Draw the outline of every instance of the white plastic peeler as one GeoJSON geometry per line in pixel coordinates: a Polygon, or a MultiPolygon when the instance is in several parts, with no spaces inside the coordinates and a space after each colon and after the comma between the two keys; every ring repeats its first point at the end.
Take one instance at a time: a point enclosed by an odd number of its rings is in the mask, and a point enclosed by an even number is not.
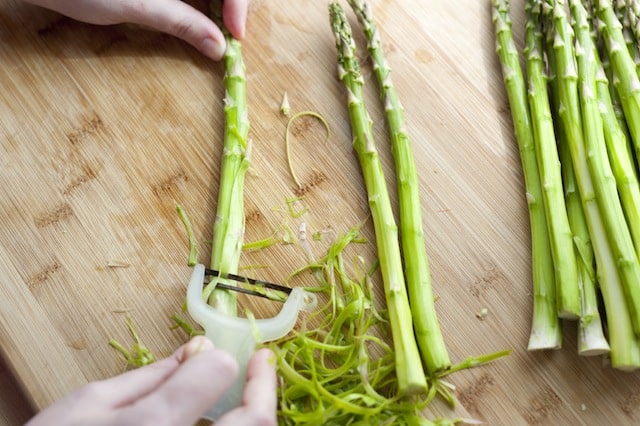
{"type": "MultiPolygon", "coordinates": [[[[226,351],[235,357],[239,364],[239,375],[233,385],[219,401],[205,413],[205,417],[211,420],[217,420],[228,411],[241,405],[248,362],[255,350],[257,344],[275,340],[284,336],[292,330],[297,320],[299,311],[304,310],[309,311],[314,309],[317,303],[316,296],[299,288],[292,289],[267,283],[257,282],[287,290],[289,295],[280,312],[274,318],[250,320],[243,318],[229,316],[218,311],[207,303],[203,297],[203,282],[207,271],[203,265],[199,264],[194,267],[187,291],[187,303],[188,311],[192,318],[204,328],[206,336],[214,343],[215,347],[226,351]]],[[[245,282],[256,283],[256,280],[244,279],[245,282]]],[[[236,280],[243,277],[231,276],[236,280]]]]}

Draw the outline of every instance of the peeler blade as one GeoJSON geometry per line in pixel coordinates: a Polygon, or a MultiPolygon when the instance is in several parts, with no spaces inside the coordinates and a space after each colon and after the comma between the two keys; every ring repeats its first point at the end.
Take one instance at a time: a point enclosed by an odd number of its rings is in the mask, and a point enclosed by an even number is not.
{"type": "Polygon", "coordinates": [[[228,411],[241,405],[248,362],[255,350],[257,344],[278,339],[289,333],[294,328],[300,310],[311,311],[317,306],[316,296],[299,288],[292,289],[280,312],[274,318],[250,320],[246,318],[232,317],[220,312],[205,302],[202,292],[206,270],[203,265],[198,264],[194,268],[187,290],[187,309],[192,318],[204,328],[205,334],[214,344],[218,348],[226,351],[235,357],[239,364],[239,374],[231,388],[222,399],[207,411],[204,417],[215,421],[228,411]]]}

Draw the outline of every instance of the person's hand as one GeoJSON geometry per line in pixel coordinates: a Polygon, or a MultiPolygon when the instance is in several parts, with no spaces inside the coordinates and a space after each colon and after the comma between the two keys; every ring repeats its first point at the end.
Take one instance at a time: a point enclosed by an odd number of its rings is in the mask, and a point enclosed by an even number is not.
{"type": "MultiPolygon", "coordinates": [[[[210,340],[199,335],[181,347],[171,356],[157,362],[106,380],[90,383],[52,405],[35,416],[26,426],[72,425],[119,426],[146,424],[180,426],[194,424],[224,393],[232,384],[238,373],[238,365],[234,358],[225,352],[214,348],[210,340]]],[[[276,425],[276,375],[272,352],[265,348],[256,352],[249,362],[243,400],[243,405],[227,413],[216,422],[215,426],[258,425],[276,425]]]]}
{"type": "MultiPolygon", "coordinates": [[[[77,20],[93,24],[106,25],[124,23],[138,24],[173,35],[184,40],[196,48],[205,55],[215,60],[220,60],[227,46],[221,31],[208,17],[181,0],[24,0],[30,3],[56,11],[77,20]]],[[[223,22],[235,38],[240,39],[244,37],[246,20],[249,0],[224,0],[223,5],[223,22]]]]}

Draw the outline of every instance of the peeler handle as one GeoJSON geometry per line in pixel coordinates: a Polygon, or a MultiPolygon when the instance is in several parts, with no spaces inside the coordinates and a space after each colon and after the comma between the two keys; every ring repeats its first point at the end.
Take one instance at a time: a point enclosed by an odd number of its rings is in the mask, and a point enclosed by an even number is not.
{"type": "Polygon", "coordinates": [[[198,264],[194,268],[187,290],[187,303],[188,311],[192,318],[204,328],[205,334],[214,344],[216,348],[224,350],[235,357],[239,365],[239,374],[232,386],[227,392],[204,416],[211,420],[217,420],[225,413],[241,405],[247,370],[248,363],[255,350],[258,341],[263,342],[275,340],[284,336],[293,329],[298,317],[298,312],[302,309],[312,309],[315,304],[315,295],[310,295],[300,288],[294,288],[280,312],[274,318],[252,320],[229,316],[220,312],[205,302],[202,292],[205,270],[204,265],[198,264]]]}

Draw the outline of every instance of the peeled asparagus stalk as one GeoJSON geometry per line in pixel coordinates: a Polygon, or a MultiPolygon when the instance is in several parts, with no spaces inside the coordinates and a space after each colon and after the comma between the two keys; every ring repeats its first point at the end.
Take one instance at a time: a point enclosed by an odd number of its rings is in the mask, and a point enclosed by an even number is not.
{"type": "MultiPolygon", "coordinates": [[[[245,70],[241,50],[241,43],[225,31],[227,47],[224,57],[225,74],[224,79],[225,93],[224,102],[225,126],[219,190],[215,222],[213,228],[213,236],[210,267],[223,273],[237,273],[244,238],[244,215],[243,198],[244,180],[250,159],[250,143],[247,139],[249,128],[246,97],[246,83],[245,70]]],[[[219,289],[212,290],[212,286],[207,286],[204,291],[209,303],[220,311],[229,315],[237,316],[237,306],[235,292],[219,289]]],[[[212,13],[219,14],[219,2],[212,1],[212,13]]]]}
{"type": "Polygon", "coordinates": [[[389,130],[397,180],[399,208],[400,237],[404,261],[405,275],[417,341],[423,361],[430,374],[445,370],[450,367],[451,363],[437,317],[432,289],[429,264],[422,223],[422,214],[417,173],[409,136],[405,126],[404,111],[391,78],[391,69],[385,58],[378,32],[370,7],[364,0],[348,0],[363,28],[367,39],[367,45],[384,105],[389,130]]]}
{"type": "Polygon", "coordinates": [[[396,372],[398,380],[398,389],[401,394],[412,394],[426,391],[426,380],[417,344],[415,339],[410,307],[405,283],[397,229],[381,163],[373,136],[371,121],[364,103],[362,90],[364,83],[355,54],[355,46],[350,28],[343,9],[336,3],[330,3],[329,8],[331,24],[335,38],[338,57],[339,75],[347,89],[349,114],[351,122],[353,138],[353,146],[358,156],[367,190],[369,206],[373,220],[380,266],[383,281],[396,360],[396,372]]]}

